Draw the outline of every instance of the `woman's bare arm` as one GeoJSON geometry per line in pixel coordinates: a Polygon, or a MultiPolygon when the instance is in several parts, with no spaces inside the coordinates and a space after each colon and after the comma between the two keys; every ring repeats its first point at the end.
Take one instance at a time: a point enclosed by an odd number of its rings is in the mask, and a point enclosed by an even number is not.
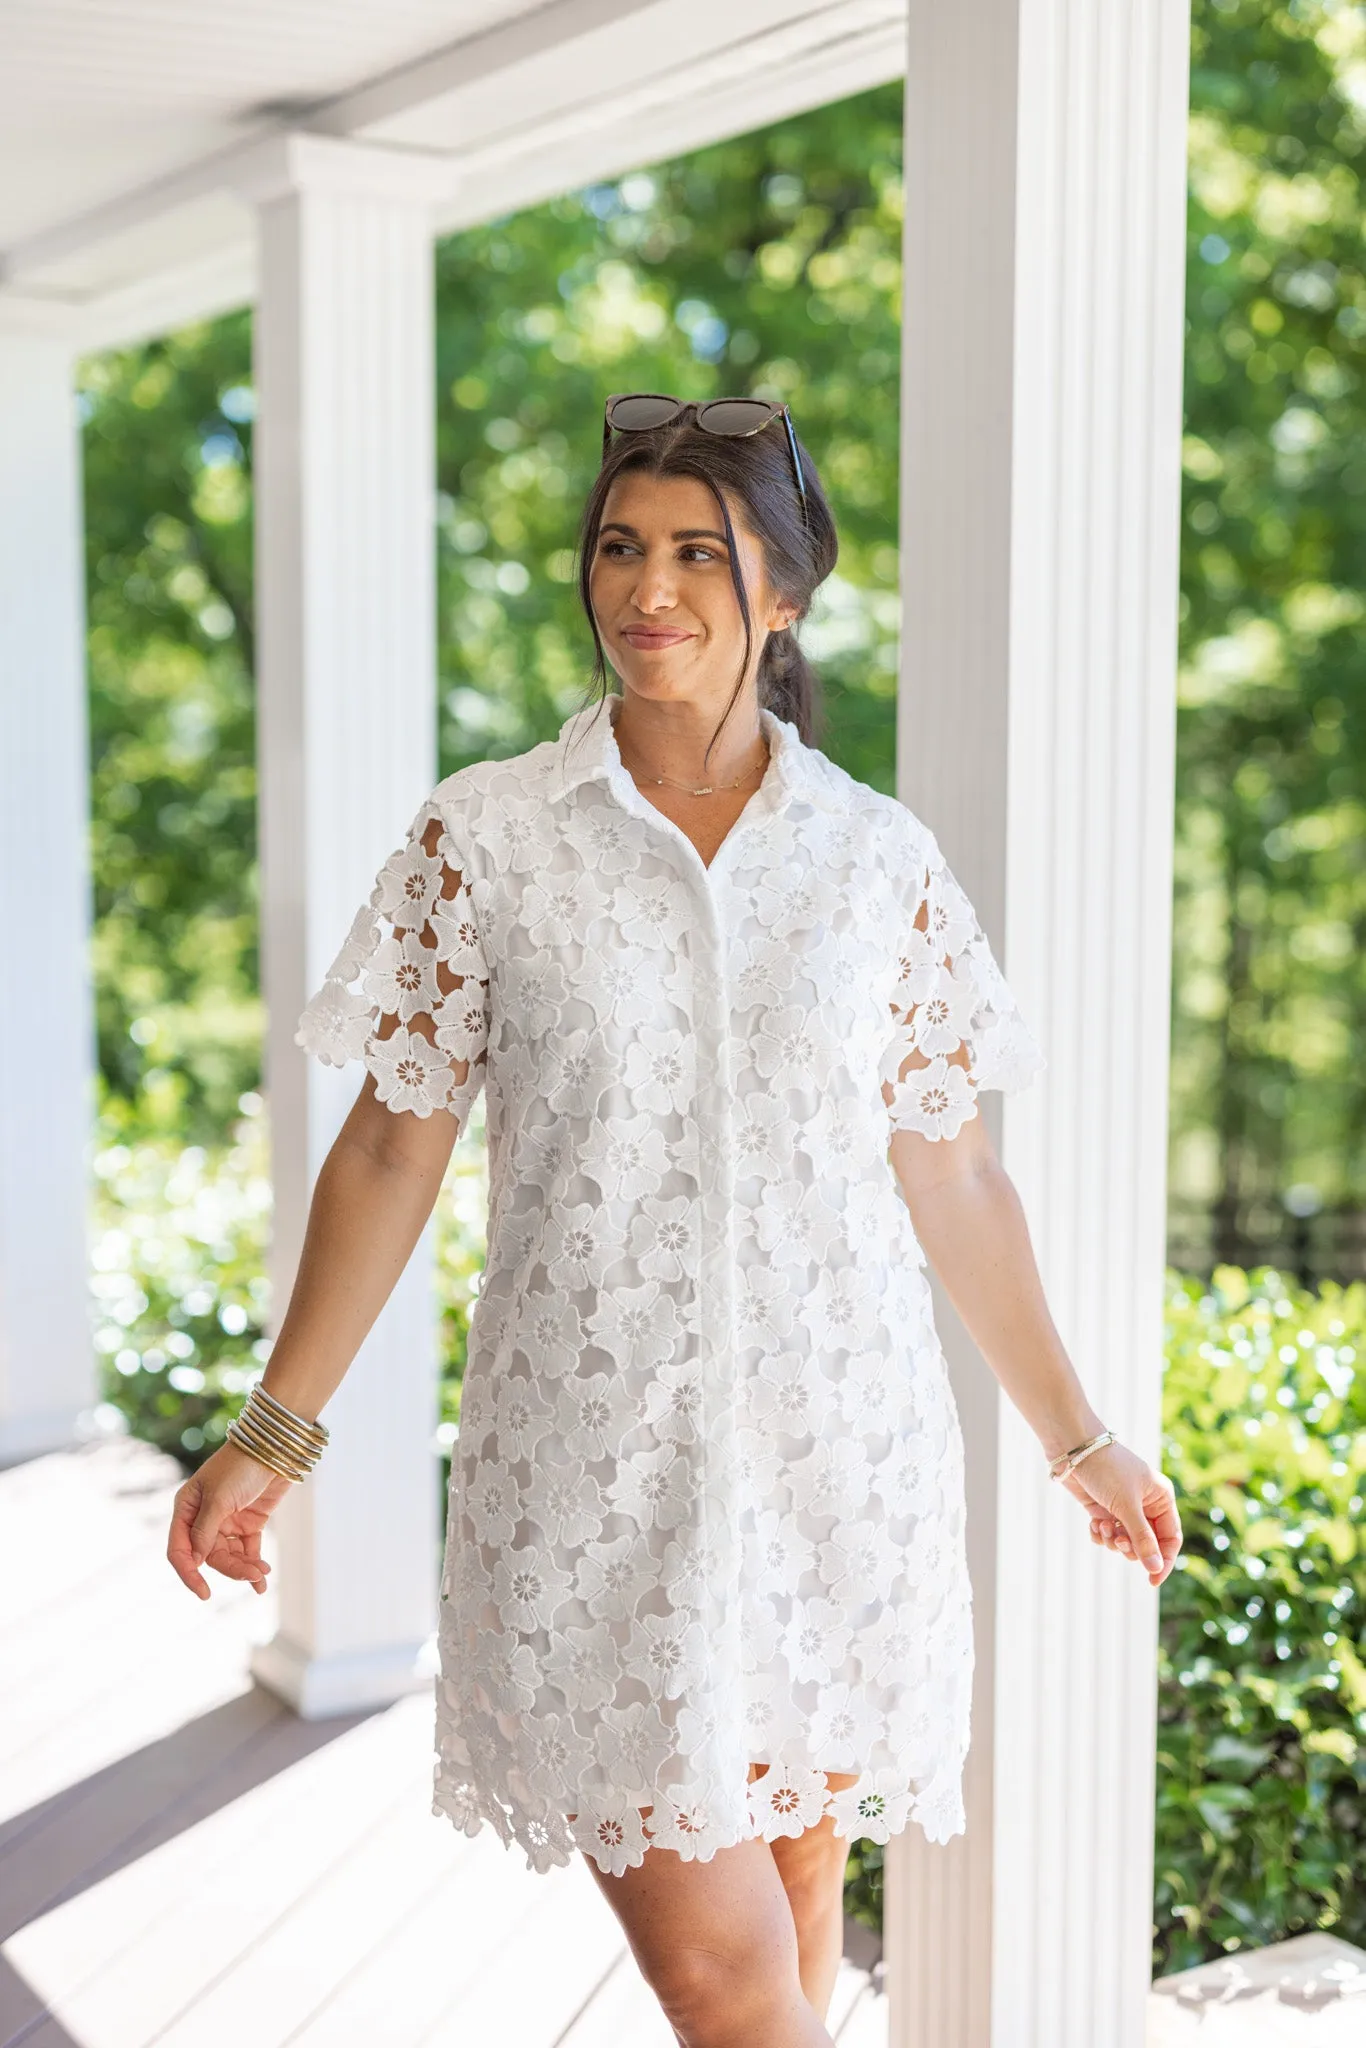
{"type": "Polygon", "coordinates": [[[294,1288],[261,1384],[285,1406],[313,1421],[340,1383],[400,1277],[432,1212],[458,1131],[457,1119],[443,1110],[422,1118],[410,1112],[393,1112],[377,1100],[374,1078],[369,1076],[318,1174],[294,1288]]]}
{"type": "MultiPolygon", "coordinates": [[[[287,1407],[312,1422],[340,1384],[408,1261],[437,1199],[458,1129],[456,1117],[440,1109],[425,1118],[381,1105],[369,1075],[317,1177],[295,1284],[261,1384],[287,1407]]],[[[211,1455],[176,1493],[167,1548],[167,1559],[187,1586],[203,1599],[210,1594],[199,1566],[206,1563],[225,1575],[248,1580],[263,1592],[269,1567],[260,1557],[260,1531],[289,1484],[229,1440],[211,1455]]]]}
{"type": "MultiPolygon", "coordinates": [[[[933,1140],[906,1129],[894,1131],[889,1154],[920,1244],[982,1355],[1051,1458],[1099,1433],[1106,1425],[1090,1401],[1050,1315],[1018,1192],[997,1156],[980,1113],[966,1121],[955,1138],[933,1140]]],[[[1063,1484],[1092,1514],[1095,1541],[1140,1559],[1155,1585],[1168,1575],[1182,1542],[1171,1483],[1120,1443],[1092,1453],[1063,1484]]]]}
{"type": "Polygon", "coordinates": [[[1049,1459],[1081,1443],[1106,1427],[1090,1402],[1049,1312],[1018,1192],[998,1158],[980,1113],[966,1122],[953,1140],[932,1140],[908,1129],[893,1132],[890,1155],[918,1238],[962,1320],[1010,1398],[1037,1435],[1049,1459]]]}

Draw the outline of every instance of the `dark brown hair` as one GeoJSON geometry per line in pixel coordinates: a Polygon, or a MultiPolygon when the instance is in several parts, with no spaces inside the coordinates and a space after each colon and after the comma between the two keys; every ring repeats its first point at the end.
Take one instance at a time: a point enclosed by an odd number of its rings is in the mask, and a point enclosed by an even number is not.
{"type": "MultiPolygon", "coordinates": [[[[832,515],[809,452],[798,442],[807,495],[807,529],[781,419],[747,437],[723,437],[703,431],[689,413],[656,430],[617,434],[587,498],[580,526],[578,585],[595,648],[594,678],[603,699],[607,691],[607,665],[591,602],[591,577],[606,500],[613,484],[626,473],[639,472],[659,478],[689,477],[704,483],[716,498],[729,548],[731,575],[745,630],[745,655],[726,717],[737,699],[751,660],[754,639],[751,612],[740,568],[727,494],[742,508],[743,521],[761,543],[769,587],[797,613],[794,624],[806,615],[815,592],[835,566],[839,546],[832,515]]],[[[805,744],[813,744],[821,718],[820,680],[788,628],[767,636],[757,674],[758,702],[795,726],[805,744]]]]}

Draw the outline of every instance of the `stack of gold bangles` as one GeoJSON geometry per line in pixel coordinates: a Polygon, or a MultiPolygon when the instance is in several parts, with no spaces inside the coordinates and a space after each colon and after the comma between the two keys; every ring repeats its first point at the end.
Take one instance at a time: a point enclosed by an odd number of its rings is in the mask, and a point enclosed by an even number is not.
{"type": "Polygon", "coordinates": [[[308,1422],[293,1413],[265,1390],[258,1380],[243,1407],[226,1430],[227,1437],[277,1475],[293,1481],[302,1481],[315,1465],[329,1439],[329,1431],[319,1422],[308,1422]]]}

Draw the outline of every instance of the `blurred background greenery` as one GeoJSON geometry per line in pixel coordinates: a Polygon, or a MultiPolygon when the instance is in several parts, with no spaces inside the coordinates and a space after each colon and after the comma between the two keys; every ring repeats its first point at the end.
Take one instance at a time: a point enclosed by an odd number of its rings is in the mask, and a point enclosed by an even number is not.
{"type": "MultiPolygon", "coordinates": [[[[1361,159],[1366,133],[1366,9],[1332,0],[1196,0],[1193,48],[1170,1155],[1168,1463],[1189,1494],[1186,1566],[1164,1591],[1156,1960],[1163,1968],[1314,1925],[1366,1942],[1361,1880],[1363,1563],[1359,1535],[1365,1418],[1355,1363],[1366,1275],[1366,831],[1366,433],[1361,159]]],[[[601,401],[610,388],[758,392],[790,400],[840,520],[841,563],[804,635],[826,679],[825,750],[877,788],[892,789],[898,626],[897,498],[901,95],[895,85],[449,238],[437,250],[441,770],[551,737],[587,686],[589,650],[571,579],[575,513],[599,460],[601,401]]],[[[257,979],[251,542],[252,340],[246,311],[83,364],[100,1087],[94,1309],[110,1407],[191,1465],[212,1448],[264,1353],[262,1251],[268,1218],[257,979]]],[[[446,1358],[441,1449],[449,1449],[481,1252],[482,1157],[477,1124],[459,1146],[443,1208],[439,1268],[446,1358]]],[[[879,1859],[857,1862],[851,1902],[877,1918],[879,1859]]]]}

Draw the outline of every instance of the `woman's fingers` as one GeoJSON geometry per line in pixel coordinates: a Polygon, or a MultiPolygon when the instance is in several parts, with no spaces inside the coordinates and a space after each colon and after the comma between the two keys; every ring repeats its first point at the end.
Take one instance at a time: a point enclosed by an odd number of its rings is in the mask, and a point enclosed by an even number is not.
{"type": "Polygon", "coordinates": [[[1175,1489],[1165,1475],[1155,1475],[1155,1487],[1145,1502],[1148,1518],[1156,1534],[1164,1564],[1170,1564],[1180,1552],[1183,1542],[1183,1533],[1175,1498],[1175,1489]]]}
{"type": "Polygon", "coordinates": [[[1141,1501],[1126,1503],[1120,1514],[1120,1522],[1127,1536],[1131,1555],[1136,1555],[1150,1574],[1160,1574],[1164,1566],[1158,1539],[1148,1520],[1141,1501]]]}
{"type": "Polygon", "coordinates": [[[221,1538],[207,1560],[223,1576],[250,1581],[262,1587],[269,1568],[259,1557],[253,1558],[239,1539],[221,1538]]]}
{"type": "Polygon", "coordinates": [[[201,1506],[202,1488],[195,1477],[183,1484],[175,1496],[167,1548],[168,1560],[183,1582],[202,1599],[210,1598],[210,1589],[198,1567],[200,1560],[195,1557],[191,1531],[201,1506]]]}
{"type": "Polygon", "coordinates": [[[206,1494],[201,1486],[198,1508],[191,1524],[190,1540],[193,1559],[196,1567],[207,1560],[217,1544],[220,1525],[224,1517],[224,1506],[213,1494],[206,1494]]]}

